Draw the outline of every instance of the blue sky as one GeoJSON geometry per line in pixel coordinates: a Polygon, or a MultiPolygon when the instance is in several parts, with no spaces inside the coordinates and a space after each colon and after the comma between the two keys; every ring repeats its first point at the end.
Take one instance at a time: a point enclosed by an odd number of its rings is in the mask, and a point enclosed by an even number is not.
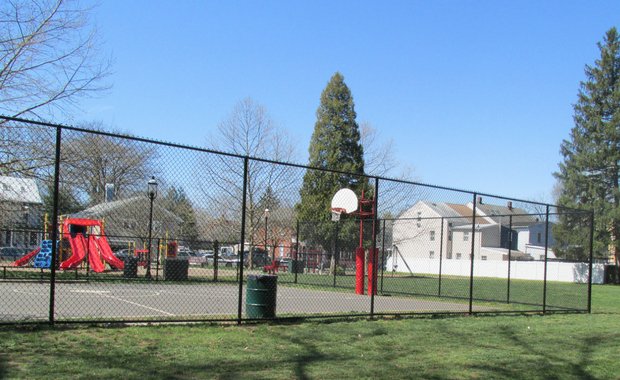
{"type": "Polygon", "coordinates": [[[355,99],[358,122],[369,122],[384,139],[394,139],[394,154],[402,165],[412,167],[417,181],[514,197],[550,201],[561,140],[567,138],[572,125],[572,108],[586,64],[592,64],[599,54],[596,45],[611,26],[620,27],[620,1],[404,1],[378,2],[356,1],[106,1],[95,8],[92,16],[105,43],[103,50],[114,57],[113,88],[104,96],[83,101],[72,123],[98,119],[112,128],[147,137],[199,146],[240,100],[249,96],[266,107],[273,119],[290,133],[300,150],[298,161],[305,164],[321,91],[335,71],[341,71],[355,99]]]}

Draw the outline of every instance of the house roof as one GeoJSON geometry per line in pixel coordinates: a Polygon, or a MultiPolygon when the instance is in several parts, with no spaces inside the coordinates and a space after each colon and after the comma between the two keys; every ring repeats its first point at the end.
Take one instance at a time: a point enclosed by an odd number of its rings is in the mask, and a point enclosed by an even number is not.
{"type": "MultiPolygon", "coordinates": [[[[143,196],[137,196],[129,198],[123,199],[110,202],[106,202],[98,204],[86,209],[70,215],[71,217],[82,218],[97,218],[114,213],[122,214],[127,213],[128,207],[149,207],[149,199],[143,196]]],[[[155,202],[153,206],[156,211],[155,214],[158,214],[165,218],[176,222],[180,224],[183,220],[171,212],[160,206],[155,202]]]]}
{"type": "Polygon", "coordinates": [[[516,227],[521,226],[527,226],[538,222],[536,216],[530,214],[523,209],[519,208],[487,204],[478,204],[477,207],[485,216],[490,218],[496,223],[505,225],[509,224],[509,216],[512,216],[512,225],[516,227]]]}
{"type": "Polygon", "coordinates": [[[34,179],[4,176],[0,176],[0,201],[14,202],[19,203],[42,204],[42,199],[36,183],[34,179]]]}
{"type": "MultiPolygon", "coordinates": [[[[514,228],[528,226],[537,222],[536,215],[529,215],[525,210],[518,208],[503,206],[484,204],[477,204],[476,224],[483,226],[488,225],[500,224],[507,225],[509,222],[508,216],[512,216],[512,224],[514,228]]],[[[426,206],[432,210],[438,217],[450,218],[450,222],[455,226],[462,225],[471,225],[473,217],[472,204],[460,204],[426,201],[420,201],[403,213],[400,218],[415,218],[412,212],[417,205],[421,204],[426,206]]]]}
{"type": "MultiPolygon", "coordinates": [[[[456,211],[461,219],[460,221],[468,224],[472,224],[473,214],[472,209],[465,205],[455,204],[449,204],[447,205],[456,211]]],[[[476,224],[483,225],[490,224],[488,220],[477,215],[475,220],[476,224]]]]}
{"type": "Polygon", "coordinates": [[[421,201],[430,208],[436,213],[440,216],[445,217],[452,217],[457,218],[462,216],[457,209],[451,206],[459,206],[457,205],[453,205],[446,203],[440,203],[425,201],[421,201]]]}

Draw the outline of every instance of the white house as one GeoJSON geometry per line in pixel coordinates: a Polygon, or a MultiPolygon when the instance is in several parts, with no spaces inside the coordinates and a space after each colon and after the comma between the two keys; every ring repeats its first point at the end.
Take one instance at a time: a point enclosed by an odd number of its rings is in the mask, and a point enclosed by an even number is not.
{"type": "MultiPolygon", "coordinates": [[[[522,209],[514,208],[510,203],[506,206],[477,204],[475,223],[473,225],[473,203],[457,204],[426,201],[419,201],[399,216],[393,223],[393,251],[392,264],[400,263],[405,264],[410,260],[425,259],[450,261],[463,260],[469,261],[472,250],[472,237],[474,260],[487,261],[496,261],[507,260],[510,254],[512,259],[534,259],[522,251],[518,250],[519,229],[527,230],[538,222],[535,216],[529,214],[522,209]]],[[[402,264],[398,270],[405,270],[402,264]]]]}
{"type": "Polygon", "coordinates": [[[41,240],[43,222],[42,211],[43,202],[37,185],[34,179],[5,176],[0,176],[0,227],[1,231],[0,240],[0,246],[19,247],[28,247],[37,246],[41,240]]]}

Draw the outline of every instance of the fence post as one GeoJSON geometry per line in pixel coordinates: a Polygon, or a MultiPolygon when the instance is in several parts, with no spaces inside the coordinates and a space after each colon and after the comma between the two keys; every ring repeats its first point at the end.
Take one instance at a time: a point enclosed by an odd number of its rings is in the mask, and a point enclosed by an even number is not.
{"type": "Polygon", "coordinates": [[[157,241],[157,248],[158,246],[157,252],[156,271],[155,281],[158,282],[158,277],[160,264],[161,252],[161,238],[158,238],[157,241]]]}
{"type": "Polygon", "coordinates": [[[51,268],[50,283],[49,318],[49,322],[52,326],[55,321],[55,294],[56,268],[58,256],[58,249],[57,245],[58,233],[59,184],[61,150],[62,130],[60,126],[56,126],[55,152],[54,173],[53,207],[52,218],[52,229],[51,238],[52,242],[51,247],[51,268]]]}
{"type": "Polygon", "coordinates": [[[548,253],[548,248],[549,226],[549,205],[546,205],[545,228],[545,255],[544,268],[543,291],[543,313],[546,313],[546,309],[547,287],[547,275],[548,253]]]}
{"type": "Polygon", "coordinates": [[[293,266],[294,278],[294,283],[297,284],[298,278],[297,279],[298,274],[298,270],[299,262],[298,263],[299,257],[299,220],[296,220],[296,231],[295,252],[295,257],[293,266]]]}
{"type": "Polygon", "coordinates": [[[333,275],[333,286],[335,289],[336,285],[336,277],[337,269],[339,261],[337,256],[336,254],[338,247],[338,235],[339,233],[338,222],[335,223],[331,223],[335,225],[334,226],[335,232],[332,244],[332,258],[334,263],[332,277],[333,275]]]}
{"type": "Polygon", "coordinates": [[[375,294],[377,290],[377,283],[376,279],[377,271],[377,232],[376,230],[378,218],[377,219],[378,209],[379,179],[378,177],[375,177],[375,187],[372,213],[373,217],[372,226],[372,243],[371,250],[372,270],[369,272],[372,272],[368,287],[371,295],[371,300],[370,317],[372,318],[374,315],[374,304],[375,294]]]}
{"type": "Polygon", "coordinates": [[[476,219],[477,197],[477,193],[473,193],[473,201],[472,222],[472,226],[471,230],[472,234],[471,241],[470,266],[470,273],[469,306],[469,314],[472,314],[473,310],[473,297],[474,275],[474,268],[475,246],[476,219]]]}
{"type": "MultiPolygon", "coordinates": [[[[509,236],[508,243],[509,241],[508,256],[508,262],[507,283],[507,303],[510,303],[510,291],[511,269],[511,256],[513,236],[512,227],[512,215],[510,215],[509,218],[509,236]]],[[[501,241],[501,237],[500,235],[500,239],[501,241]]]]}
{"type": "Polygon", "coordinates": [[[592,281],[593,259],[593,252],[594,230],[594,211],[590,211],[590,238],[589,247],[590,251],[589,258],[589,267],[588,290],[588,297],[587,312],[591,314],[591,307],[592,285],[592,281]]]}
{"type": "Polygon", "coordinates": [[[213,244],[213,253],[214,251],[213,258],[213,281],[216,282],[218,281],[218,260],[219,248],[219,244],[218,240],[215,240],[213,244]]]}
{"type": "MultiPolygon", "coordinates": [[[[244,172],[243,185],[241,222],[240,251],[238,256],[239,258],[238,267],[239,279],[238,302],[238,319],[237,323],[241,325],[242,315],[242,309],[243,287],[244,255],[245,228],[246,210],[247,190],[248,168],[249,157],[247,155],[244,159],[244,167],[243,174],[244,172]]],[[[247,255],[250,257],[250,254],[247,255]]]]}
{"type": "Polygon", "coordinates": [[[382,256],[381,263],[381,292],[383,295],[383,281],[384,277],[385,257],[385,227],[386,221],[384,218],[382,221],[383,226],[382,231],[382,253],[381,258],[382,256]]]}
{"type": "Polygon", "coordinates": [[[439,298],[441,295],[442,273],[442,267],[443,249],[444,227],[444,219],[442,216],[441,221],[440,243],[440,247],[439,254],[440,252],[439,261],[439,269],[438,288],[438,294],[439,298]]]}

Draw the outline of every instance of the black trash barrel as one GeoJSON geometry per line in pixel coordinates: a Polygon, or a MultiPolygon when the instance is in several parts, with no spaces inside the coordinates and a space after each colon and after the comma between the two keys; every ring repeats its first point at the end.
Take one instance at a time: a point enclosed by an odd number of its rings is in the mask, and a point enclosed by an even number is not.
{"type": "Polygon", "coordinates": [[[277,276],[271,275],[249,275],[247,280],[246,303],[246,313],[247,317],[252,319],[271,318],[275,318],[276,306],[277,284],[277,276]]]}
{"type": "Polygon", "coordinates": [[[189,263],[187,260],[173,259],[166,259],[164,262],[164,279],[167,281],[184,281],[188,280],[188,275],[189,263]]]}
{"type": "Polygon", "coordinates": [[[138,264],[138,259],[135,257],[127,256],[124,261],[124,265],[123,274],[124,278],[136,278],[137,276],[138,264]]]}
{"type": "Polygon", "coordinates": [[[604,280],[603,280],[605,284],[615,284],[620,283],[620,278],[618,278],[618,268],[614,265],[605,265],[604,268],[604,280]]]}
{"type": "Polygon", "coordinates": [[[303,273],[303,262],[299,260],[290,260],[288,264],[288,269],[289,273],[303,273]]]}

